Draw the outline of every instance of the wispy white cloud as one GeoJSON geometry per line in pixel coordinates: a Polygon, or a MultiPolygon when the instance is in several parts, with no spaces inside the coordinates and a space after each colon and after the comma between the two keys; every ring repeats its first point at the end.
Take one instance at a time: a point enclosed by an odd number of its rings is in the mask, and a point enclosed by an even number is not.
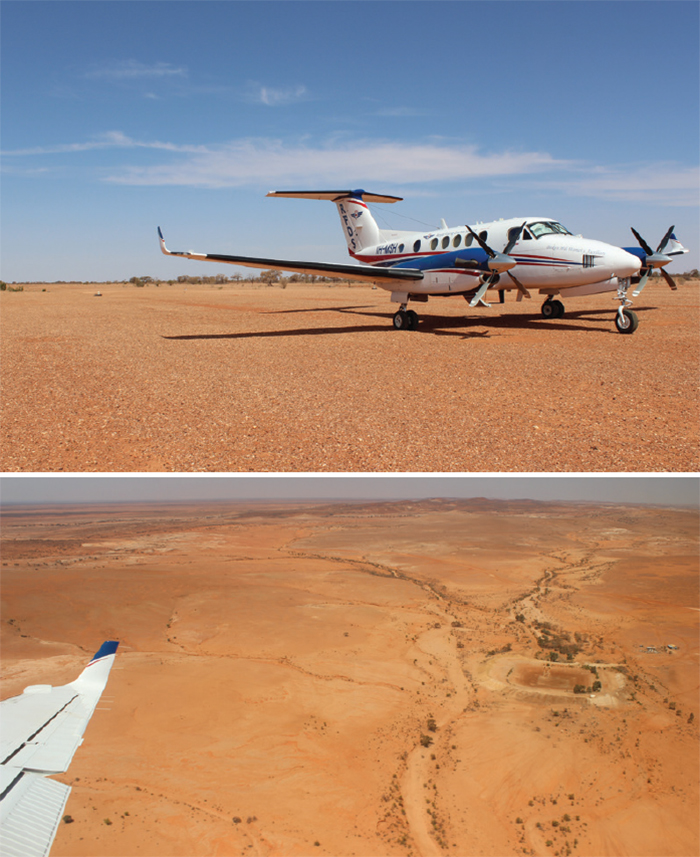
{"type": "Polygon", "coordinates": [[[482,154],[473,146],[466,147],[442,145],[436,143],[418,144],[366,141],[349,144],[320,146],[290,145],[278,140],[260,139],[246,139],[195,153],[189,157],[166,164],[143,167],[128,167],[110,176],[108,180],[116,183],[140,185],[186,185],[206,187],[231,187],[272,182],[337,182],[339,176],[370,181],[413,183],[532,173],[564,167],[567,162],[556,160],[546,153],[528,152],[509,152],[482,154]]]}
{"type": "Polygon", "coordinates": [[[696,206],[700,195],[700,169],[696,166],[684,166],[672,163],[658,162],[653,163],[618,166],[595,166],[582,170],[580,174],[566,179],[562,182],[550,183],[551,187],[560,189],[571,195],[584,196],[621,201],[653,202],[659,205],[696,206]]]}
{"type": "Polygon", "coordinates": [[[300,84],[291,86],[277,87],[267,86],[251,80],[244,89],[244,97],[246,100],[274,107],[279,106],[283,106],[301,101],[307,100],[309,96],[309,92],[305,86],[300,84]]]}
{"type": "Polygon", "coordinates": [[[195,153],[208,151],[205,146],[180,145],[161,141],[141,141],[131,138],[119,131],[110,131],[96,136],[92,139],[84,142],[33,147],[14,150],[6,150],[2,152],[2,156],[31,156],[72,153],[104,149],[131,149],[142,148],[184,153],[195,153]]]}
{"type": "Polygon", "coordinates": [[[697,167],[665,162],[623,165],[599,165],[556,158],[546,152],[511,151],[483,152],[475,145],[460,145],[437,138],[417,143],[368,140],[333,140],[320,144],[264,138],[239,139],[222,145],[195,145],[135,139],[119,131],[111,131],[84,142],[35,147],[4,152],[7,170],[24,156],[79,153],[94,150],[159,150],[170,155],[165,162],[146,166],[127,164],[112,168],[104,180],[116,184],[140,186],[185,186],[215,188],[308,184],[336,186],[339,182],[348,184],[377,182],[404,185],[507,179],[508,188],[526,188],[536,177],[536,189],[570,196],[682,206],[697,205],[700,174],[697,167]]]}
{"type": "Polygon", "coordinates": [[[94,79],[121,80],[172,78],[188,78],[188,72],[184,66],[174,66],[170,63],[160,62],[148,64],[132,59],[128,60],[112,61],[93,66],[85,73],[84,77],[94,79]]]}

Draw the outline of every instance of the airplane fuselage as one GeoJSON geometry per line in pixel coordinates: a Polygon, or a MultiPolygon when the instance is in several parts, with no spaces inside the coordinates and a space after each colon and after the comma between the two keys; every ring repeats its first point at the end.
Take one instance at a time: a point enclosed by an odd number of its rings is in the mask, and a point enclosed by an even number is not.
{"type": "MultiPolygon", "coordinates": [[[[565,289],[569,294],[615,290],[618,279],[636,275],[640,269],[640,259],[621,248],[599,241],[571,234],[551,217],[522,217],[470,225],[471,229],[491,246],[500,249],[508,243],[511,232],[525,223],[521,236],[509,254],[517,266],[517,278],[527,288],[537,289],[543,294],[555,294],[565,289]]],[[[381,242],[357,252],[350,248],[350,254],[362,264],[384,267],[403,267],[421,270],[424,276],[422,282],[411,285],[411,294],[452,294],[473,291],[483,278],[488,262],[488,254],[476,244],[466,227],[441,229],[428,232],[381,232],[381,242]],[[470,268],[458,265],[468,255],[469,262],[481,264],[470,268]]],[[[518,288],[505,272],[491,287],[497,290],[518,288]]]]}

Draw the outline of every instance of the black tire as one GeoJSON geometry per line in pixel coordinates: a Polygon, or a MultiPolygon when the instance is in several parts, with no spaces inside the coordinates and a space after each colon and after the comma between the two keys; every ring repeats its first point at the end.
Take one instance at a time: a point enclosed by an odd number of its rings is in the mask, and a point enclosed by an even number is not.
{"type": "Polygon", "coordinates": [[[619,333],[626,334],[631,334],[635,332],[639,323],[637,315],[633,311],[626,309],[622,309],[622,319],[619,311],[615,317],[615,324],[619,333]]]}
{"type": "Polygon", "coordinates": [[[549,319],[557,319],[563,317],[564,313],[564,306],[562,302],[558,300],[546,300],[541,307],[541,313],[544,318],[549,319]]]}
{"type": "Polygon", "coordinates": [[[416,312],[411,310],[406,311],[407,323],[407,328],[410,330],[415,330],[418,325],[418,316],[416,312]]]}
{"type": "Polygon", "coordinates": [[[393,318],[393,324],[394,328],[398,330],[405,329],[408,327],[408,320],[406,312],[404,310],[400,310],[396,312],[393,318]]]}
{"type": "Polygon", "coordinates": [[[562,302],[558,300],[554,300],[551,302],[554,309],[555,313],[553,317],[558,319],[563,317],[565,310],[564,306],[562,302]]]}

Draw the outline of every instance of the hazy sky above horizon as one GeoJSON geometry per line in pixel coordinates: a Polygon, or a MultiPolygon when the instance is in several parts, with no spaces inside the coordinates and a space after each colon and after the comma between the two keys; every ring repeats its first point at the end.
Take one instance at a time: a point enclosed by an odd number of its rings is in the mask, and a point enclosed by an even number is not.
{"type": "Polygon", "coordinates": [[[165,257],[159,251],[155,229],[159,224],[172,248],[276,258],[345,262],[347,251],[335,209],[329,203],[265,199],[267,190],[360,188],[403,197],[405,202],[375,208],[383,228],[433,230],[443,217],[451,225],[519,216],[554,217],[574,233],[624,246],[634,246],[633,225],[654,248],[671,224],[690,253],[671,263],[671,273],[700,267],[698,208],[698,3],[681,0],[617,0],[416,2],[298,2],[172,2],[59,2],[2,0],[2,279],[9,281],[123,280],[143,275],[172,280],[181,275],[235,274],[234,267],[165,257]]]}
{"type": "Polygon", "coordinates": [[[0,503],[4,506],[28,504],[206,501],[229,500],[387,500],[438,497],[590,501],[692,506],[700,506],[700,478],[693,476],[658,477],[638,476],[565,476],[559,477],[513,476],[304,476],[252,475],[248,476],[113,476],[41,476],[3,477],[0,483],[0,503]]]}

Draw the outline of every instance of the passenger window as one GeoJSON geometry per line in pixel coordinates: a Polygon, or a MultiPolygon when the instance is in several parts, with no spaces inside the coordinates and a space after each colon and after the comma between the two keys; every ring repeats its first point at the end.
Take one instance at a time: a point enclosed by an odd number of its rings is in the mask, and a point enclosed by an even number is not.
{"type": "Polygon", "coordinates": [[[461,243],[462,238],[463,237],[459,234],[454,237],[453,241],[453,245],[455,248],[459,247],[461,243]]]}
{"type": "Polygon", "coordinates": [[[449,242],[450,242],[449,236],[444,236],[442,240],[442,248],[445,249],[449,246],[449,242]]]}
{"type": "Polygon", "coordinates": [[[413,252],[416,253],[420,251],[421,247],[421,240],[416,240],[414,243],[413,248],[413,252]]]}
{"type": "Polygon", "coordinates": [[[437,238],[433,238],[430,245],[432,250],[434,250],[437,248],[438,244],[438,240],[437,238]]]}
{"type": "Polygon", "coordinates": [[[469,247],[472,245],[473,241],[473,236],[470,232],[465,237],[465,247],[469,247]]]}
{"type": "Polygon", "coordinates": [[[488,240],[488,232],[485,230],[479,233],[479,235],[482,241],[487,242],[488,240]]]}
{"type": "Polygon", "coordinates": [[[403,253],[404,249],[404,245],[403,243],[399,245],[398,251],[399,253],[403,253]]]}

